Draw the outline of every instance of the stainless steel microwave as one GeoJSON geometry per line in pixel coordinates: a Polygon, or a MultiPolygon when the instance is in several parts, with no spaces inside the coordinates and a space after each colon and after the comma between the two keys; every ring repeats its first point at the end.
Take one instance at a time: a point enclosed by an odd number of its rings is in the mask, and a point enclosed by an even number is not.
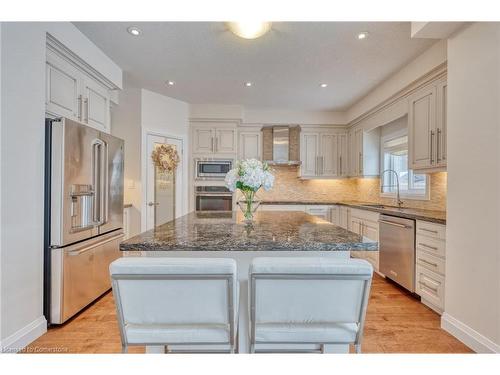
{"type": "Polygon", "coordinates": [[[196,170],[195,178],[199,180],[214,179],[224,179],[227,173],[232,169],[233,161],[225,159],[226,160],[216,159],[207,160],[203,159],[195,159],[195,172],[196,170]]]}

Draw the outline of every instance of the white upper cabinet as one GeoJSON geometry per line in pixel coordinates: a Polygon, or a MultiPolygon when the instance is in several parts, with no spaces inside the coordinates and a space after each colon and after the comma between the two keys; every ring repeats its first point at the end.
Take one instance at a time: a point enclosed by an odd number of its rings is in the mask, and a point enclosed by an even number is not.
{"type": "Polygon", "coordinates": [[[243,130],[239,132],[239,159],[249,159],[254,158],[260,160],[262,159],[262,134],[260,130],[251,131],[249,130],[243,130]]]}
{"type": "Polygon", "coordinates": [[[350,151],[349,152],[350,157],[349,164],[349,176],[355,177],[372,176],[379,176],[380,168],[379,162],[380,158],[380,127],[370,131],[365,131],[363,128],[359,127],[350,130],[348,139],[350,151]]]}
{"type": "Polygon", "coordinates": [[[319,142],[319,133],[312,133],[302,132],[301,135],[300,147],[301,159],[300,173],[302,177],[313,177],[319,175],[318,168],[319,142]]]}
{"type": "Polygon", "coordinates": [[[215,129],[216,131],[215,146],[215,153],[228,153],[232,154],[237,152],[237,138],[236,136],[237,132],[236,128],[219,128],[215,129]]]}
{"type": "Polygon", "coordinates": [[[92,79],[88,77],[84,79],[83,100],[83,122],[95,128],[102,129],[110,129],[110,98],[108,89],[92,79]]]}
{"type": "Polygon", "coordinates": [[[300,146],[301,160],[300,176],[307,178],[331,178],[344,177],[348,175],[347,160],[347,134],[331,130],[321,130],[319,131],[307,130],[301,132],[300,146]]]}
{"type": "Polygon", "coordinates": [[[409,97],[408,119],[410,168],[417,170],[439,168],[446,167],[446,113],[447,91],[447,84],[445,80],[438,80],[419,90],[409,97]]]}
{"type": "Polygon", "coordinates": [[[110,133],[110,91],[105,85],[100,83],[67,59],[49,49],[47,51],[46,70],[46,112],[50,115],[55,116],[66,117],[86,124],[99,130],[110,133]]]}
{"type": "Polygon", "coordinates": [[[320,157],[319,161],[320,175],[324,177],[336,177],[338,174],[338,138],[336,134],[320,134],[320,157]]]}
{"type": "Polygon", "coordinates": [[[201,127],[197,128],[194,128],[192,133],[193,135],[193,153],[213,153],[215,145],[214,144],[214,137],[215,133],[214,129],[206,127],[201,127]]]}
{"type": "Polygon", "coordinates": [[[80,72],[73,65],[54,54],[47,54],[46,73],[46,110],[50,113],[80,121],[81,117],[81,87],[80,72]]]}
{"type": "Polygon", "coordinates": [[[224,155],[231,154],[234,158],[237,151],[237,130],[236,126],[215,126],[212,124],[208,124],[204,125],[196,125],[192,127],[193,150],[193,154],[203,154],[208,155],[217,154],[224,155]]]}

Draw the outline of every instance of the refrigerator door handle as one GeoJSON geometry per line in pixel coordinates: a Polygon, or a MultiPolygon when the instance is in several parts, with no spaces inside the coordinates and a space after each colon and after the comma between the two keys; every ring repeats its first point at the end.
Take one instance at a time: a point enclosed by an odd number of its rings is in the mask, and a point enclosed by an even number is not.
{"type": "Polygon", "coordinates": [[[102,196],[101,200],[102,202],[102,209],[101,224],[104,224],[108,222],[109,198],[109,153],[108,144],[105,142],[103,142],[103,146],[104,156],[102,159],[102,171],[103,175],[102,182],[102,188],[101,192],[102,196]]]}
{"type": "Polygon", "coordinates": [[[104,182],[103,175],[103,166],[104,162],[103,153],[104,142],[99,139],[95,139],[92,143],[92,154],[93,158],[92,162],[93,180],[93,186],[96,193],[94,194],[93,215],[93,221],[96,226],[103,224],[103,213],[104,209],[103,202],[103,186],[104,182]]]}

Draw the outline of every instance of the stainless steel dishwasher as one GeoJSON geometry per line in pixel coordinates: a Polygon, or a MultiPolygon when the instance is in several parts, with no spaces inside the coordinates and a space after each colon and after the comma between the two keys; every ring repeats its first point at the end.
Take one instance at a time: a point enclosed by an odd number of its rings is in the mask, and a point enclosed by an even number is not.
{"type": "Polygon", "coordinates": [[[386,215],[380,215],[379,224],[379,268],[381,273],[410,291],[415,293],[415,220],[407,219],[386,215]]]}

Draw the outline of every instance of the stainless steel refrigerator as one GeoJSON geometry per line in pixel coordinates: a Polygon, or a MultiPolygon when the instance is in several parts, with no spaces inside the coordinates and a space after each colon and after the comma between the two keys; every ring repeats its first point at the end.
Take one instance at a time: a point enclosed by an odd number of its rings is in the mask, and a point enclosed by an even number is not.
{"type": "Polygon", "coordinates": [[[120,256],[119,245],[123,236],[123,192],[124,142],[120,139],[69,119],[63,118],[54,120],[46,119],[45,196],[44,304],[44,313],[50,324],[61,324],[110,289],[109,264],[120,256]]]}

